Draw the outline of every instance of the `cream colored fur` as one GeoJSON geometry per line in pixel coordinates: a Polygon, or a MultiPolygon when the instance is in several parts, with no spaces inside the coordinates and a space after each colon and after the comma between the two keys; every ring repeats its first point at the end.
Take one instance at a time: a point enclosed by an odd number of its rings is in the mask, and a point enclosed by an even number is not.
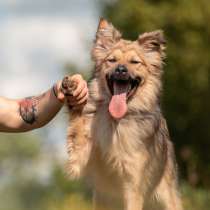
{"type": "Polygon", "coordinates": [[[77,179],[81,177],[87,178],[92,184],[94,192],[93,205],[95,210],[115,210],[119,209],[130,210],[182,210],[180,198],[177,189],[177,177],[175,160],[173,146],[169,138],[166,122],[161,113],[159,103],[161,88],[162,62],[164,51],[162,32],[156,32],[146,33],[139,37],[139,41],[133,42],[122,40],[119,32],[110,24],[106,20],[101,20],[99,26],[93,52],[93,57],[96,63],[96,69],[94,73],[94,78],[89,85],[90,96],[86,105],[81,109],[70,109],[70,119],[68,131],[68,148],[69,158],[67,170],[71,179],[77,179]],[[116,120],[111,117],[108,108],[111,95],[107,88],[104,75],[111,69],[105,60],[107,55],[114,52],[118,48],[125,52],[134,50],[145,63],[143,67],[136,68],[130,66],[129,70],[134,74],[141,75],[144,81],[133,96],[128,102],[128,111],[124,118],[116,120]]]}

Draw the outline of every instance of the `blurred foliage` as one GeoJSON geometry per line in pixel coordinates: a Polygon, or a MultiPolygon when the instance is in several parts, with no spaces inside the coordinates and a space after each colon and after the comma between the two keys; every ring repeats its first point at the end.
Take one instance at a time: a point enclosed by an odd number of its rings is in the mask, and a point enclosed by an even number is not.
{"type": "MultiPolygon", "coordinates": [[[[1,134],[0,139],[0,171],[1,175],[0,180],[0,210],[92,210],[91,192],[82,181],[69,181],[60,162],[53,158],[55,153],[50,149],[48,153],[44,148],[41,140],[34,136],[27,134],[1,134]]],[[[196,210],[205,210],[209,209],[210,197],[210,191],[199,188],[198,190],[191,187],[186,183],[181,186],[182,192],[182,198],[184,202],[185,209],[196,210]]]]}
{"type": "Polygon", "coordinates": [[[89,81],[90,80],[92,75],[92,72],[93,71],[89,70],[94,68],[92,66],[82,70],[83,69],[79,69],[75,64],[71,63],[67,63],[64,67],[65,73],[68,74],[72,75],[75,74],[81,74],[85,80],[89,81]]]}
{"type": "Polygon", "coordinates": [[[0,180],[0,210],[49,210],[57,210],[55,209],[63,210],[67,209],[68,206],[75,210],[78,209],[88,209],[88,202],[90,207],[91,194],[89,189],[85,187],[84,183],[76,181],[74,182],[69,181],[66,176],[62,165],[54,157],[54,152],[48,153],[44,147],[40,139],[35,136],[28,134],[1,134],[0,139],[0,171],[1,175],[0,180]]]}
{"type": "Polygon", "coordinates": [[[191,187],[187,184],[186,183],[182,185],[182,198],[184,206],[184,209],[189,210],[207,210],[209,209],[210,197],[210,191],[199,188],[195,190],[195,189],[191,187]]]}
{"type": "Polygon", "coordinates": [[[179,165],[181,177],[185,179],[192,185],[210,187],[210,154],[209,150],[210,146],[210,125],[209,121],[210,117],[210,86],[209,82],[210,76],[210,27],[209,23],[210,19],[210,5],[208,0],[147,0],[118,0],[113,1],[104,1],[103,12],[103,16],[112,22],[118,29],[122,31],[125,38],[135,40],[138,36],[141,33],[158,29],[163,29],[167,40],[167,55],[164,79],[164,94],[162,103],[164,114],[167,119],[171,137],[175,144],[179,165]]]}

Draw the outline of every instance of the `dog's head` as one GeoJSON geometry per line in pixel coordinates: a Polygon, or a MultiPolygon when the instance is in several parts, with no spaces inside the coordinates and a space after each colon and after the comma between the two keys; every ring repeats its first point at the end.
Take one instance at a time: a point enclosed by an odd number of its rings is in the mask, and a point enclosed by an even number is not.
{"type": "Polygon", "coordinates": [[[110,101],[109,104],[109,113],[116,119],[120,119],[126,114],[128,110],[150,110],[158,100],[161,86],[162,61],[164,57],[164,46],[165,42],[162,31],[156,31],[142,34],[136,41],[130,41],[122,39],[120,32],[115,29],[112,24],[103,19],[101,19],[97,30],[95,44],[92,53],[93,58],[96,64],[95,74],[101,86],[108,96],[110,101]]]}

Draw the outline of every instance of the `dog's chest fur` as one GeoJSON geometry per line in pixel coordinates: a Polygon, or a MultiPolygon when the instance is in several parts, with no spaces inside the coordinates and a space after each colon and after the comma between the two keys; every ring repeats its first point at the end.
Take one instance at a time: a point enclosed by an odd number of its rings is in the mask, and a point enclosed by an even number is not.
{"type": "MultiPolygon", "coordinates": [[[[107,107],[99,106],[92,122],[91,131],[92,139],[95,145],[92,157],[93,157],[94,173],[96,176],[98,171],[98,176],[93,179],[100,179],[99,183],[101,183],[102,176],[106,183],[106,178],[109,183],[112,179],[115,184],[115,186],[118,181],[120,186],[120,179],[124,180],[132,180],[137,183],[141,177],[142,171],[142,166],[147,164],[150,151],[154,149],[151,145],[154,145],[153,140],[154,142],[154,135],[156,123],[155,122],[156,118],[154,118],[151,114],[150,118],[146,118],[141,114],[135,114],[135,117],[128,114],[127,116],[119,121],[116,121],[111,118],[108,112],[107,107]]],[[[156,156],[154,153],[154,157],[156,156]]]]}
{"type": "Polygon", "coordinates": [[[96,121],[98,124],[96,129],[94,129],[93,137],[96,142],[96,144],[100,150],[102,155],[107,162],[111,165],[113,169],[116,169],[119,173],[123,173],[124,168],[131,158],[132,160],[136,157],[132,157],[137,153],[137,149],[139,152],[144,146],[140,138],[141,138],[137,123],[134,119],[128,123],[126,119],[124,119],[119,122],[112,120],[106,111],[102,113],[102,109],[99,115],[96,114],[96,121]]]}
{"type": "Polygon", "coordinates": [[[81,175],[85,175],[91,178],[95,188],[102,190],[109,193],[118,191],[118,192],[122,192],[123,184],[127,182],[131,183],[138,188],[141,186],[145,192],[151,189],[149,186],[153,186],[158,183],[163,172],[163,168],[165,160],[166,154],[163,147],[164,143],[159,131],[162,117],[158,105],[154,112],[144,112],[140,110],[128,110],[128,111],[125,117],[119,120],[114,120],[110,115],[108,108],[108,104],[105,98],[97,88],[99,86],[95,84],[95,88],[90,88],[90,99],[81,116],[72,120],[69,132],[69,149],[70,156],[69,167],[69,172],[72,177],[77,177],[81,175]]]}

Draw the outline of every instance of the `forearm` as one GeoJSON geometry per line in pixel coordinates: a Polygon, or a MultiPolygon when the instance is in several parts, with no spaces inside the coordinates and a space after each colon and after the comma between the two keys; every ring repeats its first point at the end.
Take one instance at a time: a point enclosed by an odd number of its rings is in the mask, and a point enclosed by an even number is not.
{"type": "Polygon", "coordinates": [[[69,106],[79,106],[84,105],[87,99],[88,95],[87,82],[83,80],[82,75],[76,74],[74,75],[65,77],[62,81],[58,81],[52,88],[43,94],[39,96],[30,97],[19,100],[12,100],[5,98],[0,97],[0,132],[23,132],[27,131],[44,126],[46,124],[54,117],[61,108],[65,100],[69,106]]]}
{"type": "Polygon", "coordinates": [[[0,101],[0,131],[7,132],[22,132],[27,131],[44,126],[46,124],[53,118],[62,107],[63,103],[58,100],[55,95],[52,88],[40,96],[30,97],[19,100],[10,100],[3,97],[0,101]]]}

